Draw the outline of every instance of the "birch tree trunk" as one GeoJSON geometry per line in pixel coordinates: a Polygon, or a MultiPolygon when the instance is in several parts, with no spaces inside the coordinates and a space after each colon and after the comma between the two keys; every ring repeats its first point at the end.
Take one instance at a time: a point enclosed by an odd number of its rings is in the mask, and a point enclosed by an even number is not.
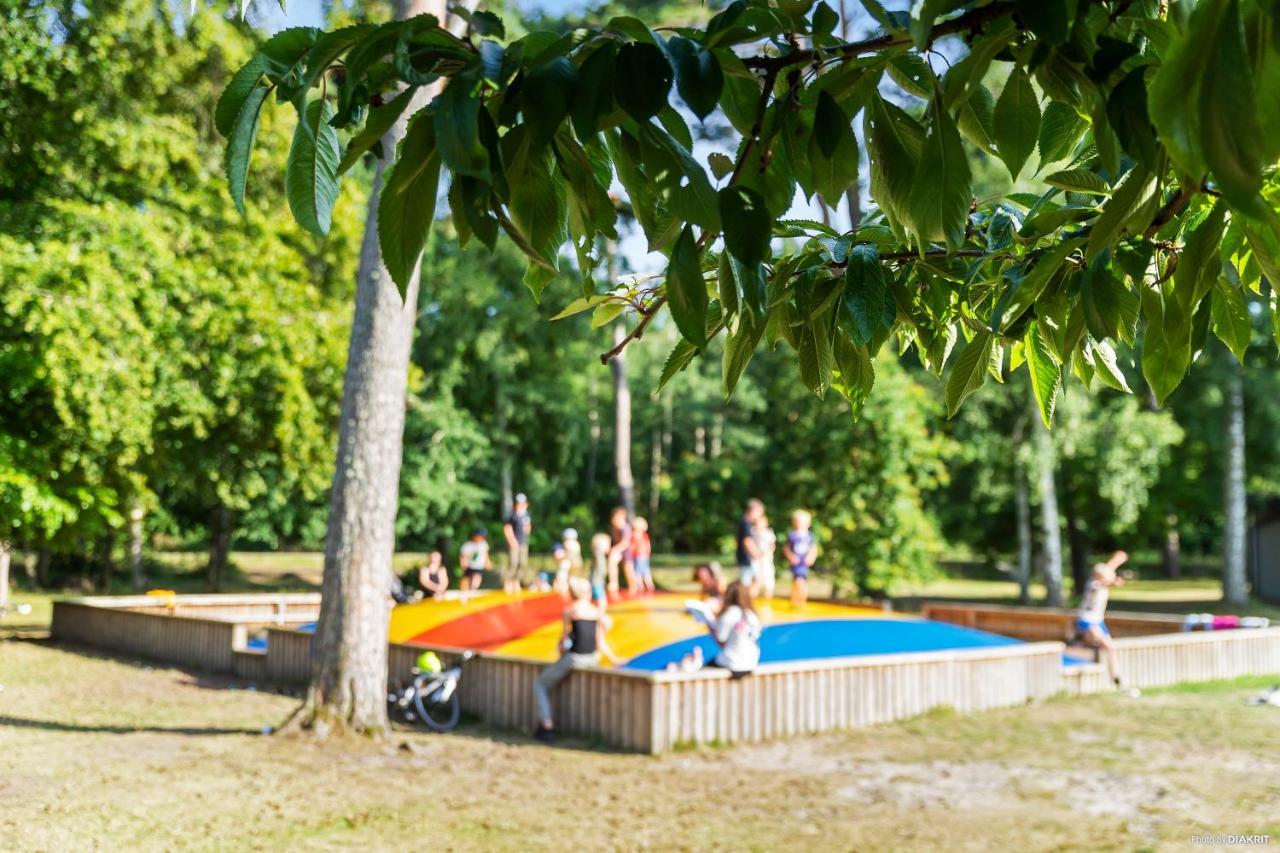
{"type": "Polygon", "coordinates": [[[0,615],[4,614],[7,610],[9,602],[9,580],[11,560],[11,553],[9,543],[4,541],[0,541],[0,615]]]}
{"type": "Polygon", "coordinates": [[[131,503],[128,514],[127,545],[127,556],[130,572],[132,590],[138,591],[142,590],[146,583],[143,559],[144,532],[143,523],[145,512],[141,502],[136,499],[131,503]]]}
{"type": "MultiPolygon", "coordinates": [[[[613,383],[615,406],[614,458],[619,501],[619,505],[625,508],[629,518],[635,515],[635,491],[631,460],[631,399],[626,367],[626,349],[622,348],[610,361],[613,383]]],[[[614,344],[618,347],[625,339],[627,332],[624,322],[614,324],[614,344]]]]}
{"type": "MultiPolygon", "coordinates": [[[[389,597],[402,449],[408,367],[418,299],[420,267],[414,270],[403,300],[383,263],[377,236],[377,214],[385,164],[382,160],[375,167],[358,270],[356,298],[340,415],[338,448],[327,532],[321,611],[312,645],[312,676],[305,703],[293,721],[321,736],[331,730],[378,735],[385,733],[389,597]]],[[[444,0],[404,0],[396,11],[401,19],[429,12],[446,20],[444,0]]],[[[394,153],[413,107],[382,139],[382,151],[394,153]]],[[[415,106],[431,95],[423,92],[415,106]]]]}
{"type": "MultiPolygon", "coordinates": [[[[1028,476],[1023,453],[1015,451],[1014,470],[1014,482],[1017,542],[1017,562],[1016,569],[1019,588],[1019,604],[1030,604],[1030,583],[1032,567],[1032,541],[1028,476]]],[[[1019,418],[1015,426],[1014,441],[1017,448],[1021,449],[1024,440],[1027,418],[1019,418]]]]}
{"type": "Polygon", "coordinates": [[[1227,389],[1226,430],[1226,476],[1224,492],[1223,601],[1233,606],[1244,606],[1249,602],[1246,584],[1246,498],[1245,419],[1243,396],[1243,367],[1232,358],[1227,389]]]}
{"type": "Polygon", "coordinates": [[[1058,504],[1055,480],[1055,454],[1050,434],[1043,424],[1037,423],[1032,427],[1036,434],[1036,465],[1039,483],[1043,545],[1043,568],[1047,594],[1046,603],[1052,607],[1061,607],[1064,603],[1062,576],[1062,551],[1058,504]]]}

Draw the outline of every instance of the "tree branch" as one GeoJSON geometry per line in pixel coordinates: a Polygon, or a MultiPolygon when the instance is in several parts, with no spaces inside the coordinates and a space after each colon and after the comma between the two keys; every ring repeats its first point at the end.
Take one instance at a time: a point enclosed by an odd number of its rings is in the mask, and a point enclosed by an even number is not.
{"type": "MultiPolygon", "coordinates": [[[[812,48],[799,50],[777,56],[764,56],[747,58],[742,61],[749,68],[775,72],[791,65],[808,63],[824,53],[834,52],[846,59],[883,50],[887,48],[914,43],[909,35],[886,34],[877,37],[849,43],[820,51],[812,48]]],[[[971,10],[955,18],[941,22],[930,29],[929,44],[944,36],[975,30],[989,22],[1013,14],[1018,4],[1012,0],[997,0],[989,5],[971,10]]]]}
{"type": "Polygon", "coordinates": [[[600,357],[601,363],[606,364],[621,353],[632,341],[640,339],[649,324],[658,311],[665,303],[666,299],[665,295],[656,298],[650,305],[646,311],[638,311],[640,319],[635,328],[630,331],[621,341],[600,357]]]}

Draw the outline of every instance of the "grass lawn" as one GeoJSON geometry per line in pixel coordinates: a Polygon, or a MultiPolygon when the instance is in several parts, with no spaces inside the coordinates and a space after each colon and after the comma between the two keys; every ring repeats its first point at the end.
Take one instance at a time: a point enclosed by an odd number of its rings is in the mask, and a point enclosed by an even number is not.
{"type": "Polygon", "coordinates": [[[688,751],[655,758],[598,751],[578,743],[547,749],[516,733],[471,726],[445,737],[398,730],[388,744],[348,741],[318,743],[294,736],[263,736],[262,727],[283,720],[297,701],[210,677],[94,656],[30,640],[9,640],[0,645],[0,833],[5,850],[132,849],[451,849],[455,850],[618,849],[1182,849],[1201,833],[1280,833],[1280,709],[1244,704],[1268,679],[1254,679],[1152,692],[1137,699],[1105,695],[966,716],[940,711],[898,724],[753,746],[688,751]]]}

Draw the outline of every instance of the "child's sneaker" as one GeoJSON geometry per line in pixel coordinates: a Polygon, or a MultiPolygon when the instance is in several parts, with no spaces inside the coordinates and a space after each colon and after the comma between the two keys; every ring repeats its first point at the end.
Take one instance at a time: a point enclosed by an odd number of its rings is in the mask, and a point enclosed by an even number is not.
{"type": "Polygon", "coordinates": [[[550,745],[555,741],[555,732],[554,728],[539,725],[533,732],[533,738],[542,743],[550,745]]]}

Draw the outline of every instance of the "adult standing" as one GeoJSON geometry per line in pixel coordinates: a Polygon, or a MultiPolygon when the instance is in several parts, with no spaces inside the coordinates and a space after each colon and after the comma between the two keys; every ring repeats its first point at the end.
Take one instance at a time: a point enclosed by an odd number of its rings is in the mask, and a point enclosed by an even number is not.
{"type": "Polygon", "coordinates": [[[519,593],[521,588],[521,580],[529,566],[529,538],[531,530],[531,521],[527,496],[522,493],[515,496],[512,512],[505,522],[503,528],[508,548],[509,558],[503,581],[504,591],[508,593],[519,593]]]}
{"type": "Polygon", "coordinates": [[[755,562],[763,556],[759,545],[754,537],[756,525],[764,516],[765,508],[763,502],[756,498],[752,498],[747,503],[744,512],[737,526],[736,537],[736,561],[740,573],[750,579],[753,574],[752,570],[755,562]]]}

